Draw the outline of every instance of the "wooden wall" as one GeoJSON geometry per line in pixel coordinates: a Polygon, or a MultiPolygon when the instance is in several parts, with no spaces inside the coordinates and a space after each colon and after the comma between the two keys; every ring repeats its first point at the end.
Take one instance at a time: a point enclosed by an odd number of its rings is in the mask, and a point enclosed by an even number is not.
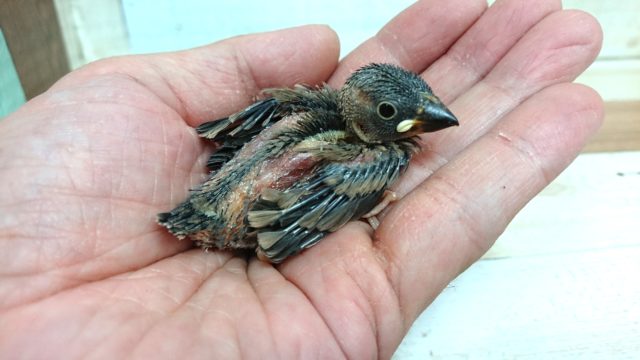
{"type": "Polygon", "coordinates": [[[35,96],[46,90],[54,82],[69,71],[69,64],[54,6],[53,0],[1,0],[0,5],[0,24],[25,94],[29,98],[35,96]]]}

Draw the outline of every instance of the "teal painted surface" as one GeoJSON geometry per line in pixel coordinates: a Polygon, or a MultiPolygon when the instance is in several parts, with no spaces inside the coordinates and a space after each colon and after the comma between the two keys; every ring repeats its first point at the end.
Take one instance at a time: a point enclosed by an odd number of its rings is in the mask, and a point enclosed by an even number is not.
{"type": "Polygon", "coordinates": [[[13,62],[1,29],[0,30],[0,118],[5,116],[14,111],[19,107],[26,102],[26,99],[13,62]]]}

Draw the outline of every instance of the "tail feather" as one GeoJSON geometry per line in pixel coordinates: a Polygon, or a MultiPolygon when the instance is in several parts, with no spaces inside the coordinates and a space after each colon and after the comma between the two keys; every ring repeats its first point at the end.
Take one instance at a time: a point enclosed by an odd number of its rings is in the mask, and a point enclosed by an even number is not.
{"type": "Polygon", "coordinates": [[[199,136],[209,139],[215,139],[218,134],[232,124],[232,120],[228,118],[224,118],[216,121],[212,121],[204,123],[196,128],[196,132],[197,132],[199,136]]]}
{"type": "Polygon", "coordinates": [[[171,233],[180,238],[183,238],[190,234],[192,234],[205,229],[207,224],[206,219],[203,219],[203,214],[195,209],[190,202],[186,201],[181,204],[169,212],[161,213],[157,215],[157,222],[168,229],[171,233]]]}

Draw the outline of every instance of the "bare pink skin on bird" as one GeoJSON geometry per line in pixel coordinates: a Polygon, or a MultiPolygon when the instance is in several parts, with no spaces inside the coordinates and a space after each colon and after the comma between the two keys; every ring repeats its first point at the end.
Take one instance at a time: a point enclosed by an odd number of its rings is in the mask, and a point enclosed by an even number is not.
{"type": "MultiPolygon", "coordinates": [[[[255,247],[255,239],[245,236],[237,236],[239,231],[246,228],[245,219],[249,210],[248,204],[254,203],[264,188],[280,190],[286,189],[300,179],[310,175],[313,168],[317,163],[319,159],[310,154],[289,149],[283,154],[265,161],[259,166],[255,167],[238,182],[233,190],[228,192],[225,214],[226,227],[223,240],[226,246],[235,248],[242,247],[251,248],[255,247]],[[234,238],[234,244],[229,243],[234,238]]],[[[292,115],[281,120],[263,131],[253,140],[245,145],[232,160],[213,177],[220,178],[228,176],[243,162],[250,161],[264,144],[284,129],[291,129],[300,118],[300,115],[292,115]]],[[[201,231],[188,236],[194,240],[204,241],[212,239],[209,231],[201,231]]],[[[211,182],[207,191],[215,191],[216,182],[211,182]]]]}

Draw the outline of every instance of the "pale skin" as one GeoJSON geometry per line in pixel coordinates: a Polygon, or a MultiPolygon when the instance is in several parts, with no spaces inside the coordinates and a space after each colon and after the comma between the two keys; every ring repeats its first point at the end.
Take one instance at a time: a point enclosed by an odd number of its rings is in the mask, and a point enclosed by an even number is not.
{"type": "Polygon", "coordinates": [[[515,214],[570,163],[602,121],[602,101],[592,89],[569,83],[593,61],[601,46],[601,30],[593,17],[577,11],[561,11],[559,1],[500,1],[488,11],[482,0],[428,0],[417,3],[391,21],[376,35],[338,63],[339,44],[334,32],[320,25],[240,37],[184,52],[102,60],[72,73],[0,123],[0,352],[5,357],[119,358],[126,355],[141,358],[389,358],[415,319],[453,278],[479,258],[492,244],[515,214]],[[155,223],[156,213],[169,210],[185,197],[189,188],[203,181],[209,146],[195,135],[193,126],[228,115],[247,105],[260,89],[326,81],[338,87],[351,71],[369,62],[394,62],[421,74],[460,120],[461,126],[425,136],[423,149],[394,190],[400,198],[379,215],[380,225],[374,233],[366,222],[353,222],[312,248],[276,267],[254,259],[247,260],[228,253],[193,249],[188,241],[178,241],[155,223]]]}

